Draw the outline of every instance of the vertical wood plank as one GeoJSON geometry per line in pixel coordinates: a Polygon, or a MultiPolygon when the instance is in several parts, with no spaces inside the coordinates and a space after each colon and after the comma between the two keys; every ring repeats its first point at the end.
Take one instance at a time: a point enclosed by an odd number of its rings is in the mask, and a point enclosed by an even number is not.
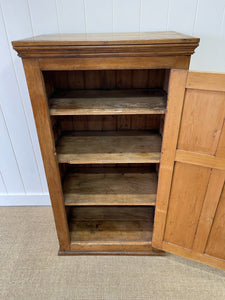
{"type": "Polygon", "coordinates": [[[87,116],[74,116],[73,119],[73,129],[76,130],[88,130],[88,120],[87,116]]]}
{"type": "Polygon", "coordinates": [[[148,88],[163,88],[165,77],[165,70],[161,69],[151,69],[149,70],[148,81],[148,88]]]}
{"type": "Polygon", "coordinates": [[[121,1],[119,0],[114,0],[113,3],[113,31],[116,32],[139,32],[140,12],[140,0],[132,0],[134,1],[126,0],[121,1]]]}
{"type": "Polygon", "coordinates": [[[97,130],[96,131],[100,130],[98,131],[102,130],[102,116],[87,116],[88,131],[89,130],[95,130],[93,131],[97,130]]]}
{"type": "Polygon", "coordinates": [[[144,129],[149,130],[158,130],[160,126],[160,123],[161,115],[146,115],[145,118],[145,125],[144,129]]]}
{"type": "Polygon", "coordinates": [[[86,21],[86,30],[88,33],[92,33],[99,32],[99,33],[104,32],[112,32],[112,0],[94,0],[96,1],[90,0],[85,0],[86,21]]]}
{"type": "Polygon", "coordinates": [[[62,130],[61,125],[58,121],[58,118],[52,117],[51,118],[52,129],[53,133],[55,142],[57,142],[57,141],[61,135],[62,134],[62,130]]]}
{"type": "Polygon", "coordinates": [[[225,186],[224,184],[223,188],[218,206],[217,208],[212,227],[207,243],[205,251],[205,253],[211,256],[219,258],[225,260],[225,186]]]}
{"type": "Polygon", "coordinates": [[[132,70],[119,70],[117,71],[116,72],[116,87],[120,89],[127,89],[132,87],[132,70]]]}
{"type": "MultiPolygon", "coordinates": [[[[204,253],[210,234],[212,228],[219,202],[221,198],[221,194],[224,186],[225,178],[225,171],[216,169],[213,169],[211,175],[209,184],[206,195],[201,214],[198,227],[196,234],[195,239],[193,246],[193,251],[197,252],[204,253]]],[[[223,127],[220,136],[219,141],[216,152],[216,157],[225,157],[225,118],[224,120],[223,127]]]]}
{"type": "Polygon", "coordinates": [[[161,135],[162,136],[163,136],[164,126],[164,122],[165,120],[164,115],[161,115],[160,117],[160,121],[159,132],[161,135]]]}
{"type": "Polygon", "coordinates": [[[59,25],[59,31],[62,33],[84,33],[85,31],[85,22],[84,5],[84,1],[82,0],[56,0],[57,9],[58,13],[59,25]]]}
{"type": "Polygon", "coordinates": [[[148,72],[149,74],[148,70],[133,70],[132,73],[132,84],[133,88],[148,88],[148,72]]]}
{"type": "Polygon", "coordinates": [[[102,126],[102,130],[116,130],[117,128],[117,116],[115,115],[106,115],[108,116],[103,116],[102,122],[103,122],[102,126]]]}
{"type": "Polygon", "coordinates": [[[98,71],[88,70],[90,71],[84,71],[84,76],[85,88],[88,89],[99,89],[101,86],[100,75],[100,71],[96,70],[98,71]]]}
{"type": "Polygon", "coordinates": [[[211,172],[212,169],[193,165],[176,162],[174,167],[173,178],[171,189],[169,206],[167,214],[166,227],[163,241],[171,243],[188,249],[192,249],[193,244],[198,223],[204,201],[211,172]]]}
{"type": "Polygon", "coordinates": [[[111,89],[115,88],[116,84],[116,71],[114,70],[101,70],[100,73],[100,84],[102,89],[111,89]]]}
{"type": "Polygon", "coordinates": [[[62,116],[60,119],[60,126],[62,131],[74,130],[73,129],[74,124],[74,120],[73,116],[62,116]]]}
{"type": "Polygon", "coordinates": [[[217,206],[220,199],[221,193],[223,188],[225,177],[225,172],[221,170],[215,169],[213,169],[211,174],[209,183],[202,210],[199,220],[198,226],[193,245],[193,251],[201,253],[204,253],[207,241],[213,221],[217,206]]]}
{"type": "Polygon", "coordinates": [[[165,70],[164,80],[163,84],[163,88],[166,93],[168,93],[169,83],[170,73],[170,69],[166,69],[168,70],[165,70]]]}
{"type": "Polygon", "coordinates": [[[84,87],[84,72],[82,71],[68,71],[68,84],[70,89],[83,89],[84,87]]]}
{"type": "Polygon", "coordinates": [[[45,87],[47,95],[47,96],[49,99],[54,92],[54,83],[52,73],[47,71],[48,72],[43,72],[44,81],[45,83],[45,87]]]}
{"type": "Polygon", "coordinates": [[[26,77],[35,118],[37,130],[43,158],[49,189],[55,220],[59,241],[61,250],[69,250],[69,234],[66,215],[60,177],[54,142],[53,135],[51,128],[51,123],[49,115],[47,101],[43,79],[39,66],[38,60],[32,59],[23,59],[23,61],[26,77]]]}
{"type": "Polygon", "coordinates": [[[68,89],[69,85],[68,78],[68,72],[66,71],[57,71],[52,73],[53,81],[55,89],[68,89]]]}
{"type": "Polygon", "coordinates": [[[162,248],[162,244],[164,232],[166,218],[171,184],[173,172],[175,153],[176,149],[179,130],[182,109],[183,105],[185,89],[187,77],[188,72],[183,70],[172,70],[171,72],[169,86],[168,102],[166,118],[165,121],[164,134],[162,146],[162,151],[160,167],[157,196],[157,203],[155,212],[155,216],[153,238],[153,247],[160,249],[162,248]]]}
{"type": "Polygon", "coordinates": [[[131,124],[131,128],[135,130],[141,130],[145,128],[146,122],[146,116],[144,115],[134,115],[136,116],[132,116],[131,124]]]}
{"type": "Polygon", "coordinates": [[[118,115],[117,118],[117,130],[127,130],[131,129],[131,120],[132,116],[128,115],[118,115]]]}
{"type": "Polygon", "coordinates": [[[222,131],[220,136],[218,145],[216,151],[216,157],[225,157],[225,110],[224,112],[224,120],[222,128],[222,131]]]}

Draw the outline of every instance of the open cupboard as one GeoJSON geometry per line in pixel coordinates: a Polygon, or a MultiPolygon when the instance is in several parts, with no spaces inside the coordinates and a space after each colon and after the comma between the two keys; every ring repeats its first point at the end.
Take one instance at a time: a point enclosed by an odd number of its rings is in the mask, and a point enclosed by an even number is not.
{"type": "Polygon", "coordinates": [[[163,250],[194,259],[221,268],[225,268],[225,134],[225,75],[193,72],[188,72],[190,58],[200,39],[172,32],[159,33],[66,35],[49,35],[13,42],[14,47],[22,57],[39,138],[52,204],[60,247],[59,254],[113,254],[164,255],[163,250]]]}

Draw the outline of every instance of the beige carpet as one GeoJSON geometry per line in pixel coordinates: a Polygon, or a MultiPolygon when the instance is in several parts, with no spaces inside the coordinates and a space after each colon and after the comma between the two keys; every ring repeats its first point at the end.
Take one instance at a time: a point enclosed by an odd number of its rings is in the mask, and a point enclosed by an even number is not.
{"type": "Polygon", "coordinates": [[[124,300],[169,299],[174,300],[193,299],[217,299],[221,300],[225,299],[225,272],[171,255],[163,257],[107,256],[84,256],[62,257],[57,256],[58,245],[53,220],[51,207],[1,207],[0,212],[0,236],[1,240],[0,249],[0,294],[1,299],[43,299],[48,300],[52,299],[107,300],[124,300]]]}

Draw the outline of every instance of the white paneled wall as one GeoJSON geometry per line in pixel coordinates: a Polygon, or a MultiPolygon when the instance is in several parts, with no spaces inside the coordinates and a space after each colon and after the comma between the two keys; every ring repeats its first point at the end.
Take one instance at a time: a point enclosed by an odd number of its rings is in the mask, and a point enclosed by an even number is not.
{"type": "Polygon", "coordinates": [[[141,1],[139,0],[122,0],[124,1],[118,0],[114,0],[113,3],[113,31],[116,32],[135,32],[140,31],[140,15],[141,11],[140,9],[141,1]]]}
{"type": "Polygon", "coordinates": [[[86,27],[86,31],[91,33],[96,32],[108,32],[112,31],[113,25],[113,1],[111,0],[85,0],[84,3],[85,17],[86,27]]]}
{"type": "Polygon", "coordinates": [[[127,32],[172,30],[189,34],[201,38],[200,46],[192,58],[190,69],[208,71],[225,72],[225,0],[105,0],[0,0],[0,129],[0,205],[40,205],[49,204],[48,190],[43,167],[34,120],[21,61],[12,48],[11,41],[40,34],[54,33],[111,32],[127,32]]]}
{"type": "Polygon", "coordinates": [[[143,31],[162,31],[167,30],[168,21],[169,5],[169,0],[156,0],[158,1],[152,0],[142,0],[141,7],[141,11],[140,30],[143,31]]]}

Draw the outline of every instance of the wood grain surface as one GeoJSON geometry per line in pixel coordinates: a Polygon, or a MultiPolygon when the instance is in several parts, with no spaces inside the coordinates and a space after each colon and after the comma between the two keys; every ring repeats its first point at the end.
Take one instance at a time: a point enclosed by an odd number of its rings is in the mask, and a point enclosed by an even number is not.
{"type": "Polygon", "coordinates": [[[126,90],[112,90],[108,91],[94,90],[84,90],[82,91],[77,91],[64,93],[63,97],[52,97],[49,101],[51,115],[108,115],[131,114],[164,114],[166,110],[166,98],[162,91],[157,93],[153,91],[151,96],[151,91],[133,90],[128,91],[126,90]]]}
{"type": "Polygon", "coordinates": [[[84,171],[74,172],[69,173],[65,178],[63,186],[65,205],[78,205],[82,206],[93,205],[155,205],[157,188],[157,176],[155,172],[150,172],[149,168],[143,168],[137,167],[135,168],[109,167],[107,168],[90,168],[84,171]]]}
{"type": "Polygon", "coordinates": [[[56,149],[58,161],[62,163],[80,164],[101,163],[157,163],[160,161],[161,147],[161,138],[158,134],[145,131],[122,131],[108,132],[74,132],[63,135],[58,141],[56,149]]]}

